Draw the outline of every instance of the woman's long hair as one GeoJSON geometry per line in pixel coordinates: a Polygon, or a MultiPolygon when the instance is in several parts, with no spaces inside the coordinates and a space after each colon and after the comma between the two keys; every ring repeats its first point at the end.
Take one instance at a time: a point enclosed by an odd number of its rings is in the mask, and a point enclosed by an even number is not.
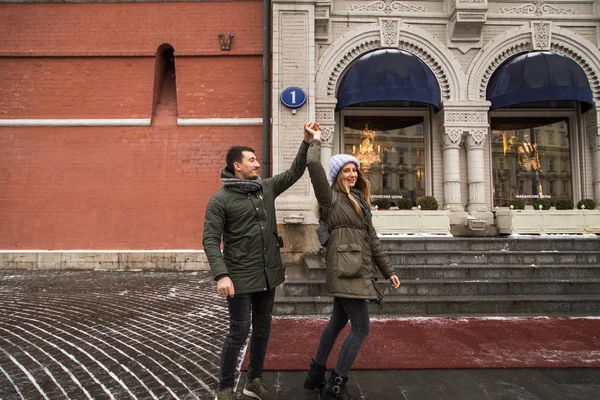
{"type": "MultiPolygon", "coordinates": [[[[333,188],[337,190],[346,194],[351,202],[357,214],[363,216],[362,210],[359,204],[356,200],[353,195],[350,194],[350,187],[347,182],[343,179],[342,175],[342,171],[341,169],[337,176],[335,183],[333,184],[333,188]]],[[[360,197],[365,201],[367,205],[371,206],[371,189],[370,182],[365,178],[360,169],[357,169],[357,179],[354,188],[360,193],[360,197]]]]}

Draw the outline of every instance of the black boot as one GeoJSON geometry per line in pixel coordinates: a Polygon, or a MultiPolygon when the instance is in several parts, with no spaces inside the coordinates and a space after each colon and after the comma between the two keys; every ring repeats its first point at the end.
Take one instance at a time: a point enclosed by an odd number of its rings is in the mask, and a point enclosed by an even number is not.
{"type": "Polygon", "coordinates": [[[311,390],[320,390],[325,384],[326,380],[325,378],[326,366],[321,364],[317,364],[313,359],[310,365],[310,370],[304,382],[304,388],[311,390]]]}
{"type": "Polygon", "coordinates": [[[350,395],[347,390],[346,385],[348,377],[344,377],[338,374],[334,370],[329,378],[321,390],[321,400],[358,400],[357,398],[350,395]]]}

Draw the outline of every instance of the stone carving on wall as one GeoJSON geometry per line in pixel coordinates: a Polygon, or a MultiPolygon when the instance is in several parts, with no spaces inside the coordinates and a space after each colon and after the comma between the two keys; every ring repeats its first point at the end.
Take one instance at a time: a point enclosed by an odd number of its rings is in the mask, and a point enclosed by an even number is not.
{"type": "Polygon", "coordinates": [[[464,112],[460,113],[454,112],[446,112],[444,118],[446,123],[454,123],[458,122],[463,123],[487,123],[487,117],[485,113],[470,113],[464,112]]]}
{"type": "Polygon", "coordinates": [[[549,50],[551,41],[551,22],[531,21],[533,40],[533,50],[538,50],[540,51],[545,50],[549,50]]]}
{"type": "Polygon", "coordinates": [[[354,11],[364,11],[373,12],[382,11],[386,13],[399,12],[426,12],[428,11],[425,7],[413,5],[408,5],[403,3],[396,0],[384,0],[382,1],[377,1],[366,4],[354,5],[347,7],[347,10],[354,11]]]}
{"type": "Polygon", "coordinates": [[[502,7],[498,9],[498,13],[511,14],[535,14],[536,16],[549,15],[562,15],[577,14],[574,10],[570,8],[564,8],[556,7],[550,4],[548,4],[543,0],[536,0],[535,2],[519,6],[509,7],[502,7]]]}
{"type": "Polygon", "coordinates": [[[334,119],[334,111],[332,110],[316,110],[316,120],[319,121],[333,121],[334,119]]]}
{"type": "Polygon", "coordinates": [[[397,19],[380,19],[381,35],[381,39],[382,47],[396,47],[398,42],[399,30],[401,20],[397,19]]]}

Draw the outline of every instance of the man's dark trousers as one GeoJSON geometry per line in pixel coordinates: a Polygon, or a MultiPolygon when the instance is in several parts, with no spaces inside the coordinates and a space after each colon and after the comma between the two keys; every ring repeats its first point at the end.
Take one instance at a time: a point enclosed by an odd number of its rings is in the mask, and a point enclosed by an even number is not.
{"type": "Polygon", "coordinates": [[[249,380],[262,377],[263,368],[270,332],[275,291],[274,290],[243,294],[237,294],[233,297],[227,297],[230,322],[230,330],[225,340],[221,356],[221,365],[219,389],[232,388],[234,384],[234,374],[238,361],[240,350],[244,343],[252,325],[252,334],[250,344],[250,355],[247,378],[249,380]]]}

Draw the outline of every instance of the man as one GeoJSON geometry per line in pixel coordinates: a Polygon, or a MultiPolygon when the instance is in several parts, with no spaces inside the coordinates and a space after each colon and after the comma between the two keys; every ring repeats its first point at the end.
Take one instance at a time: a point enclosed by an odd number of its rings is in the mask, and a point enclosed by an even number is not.
{"type": "Polygon", "coordinates": [[[275,395],[269,392],[262,381],[263,366],[270,333],[271,317],[276,286],[284,282],[285,274],[280,254],[280,248],[283,244],[277,230],[274,200],[277,196],[293,185],[305,172],[307,151],[312,134],[305,131],[304,139],[290,169],[271,178],[262,180],[258,174],[259,164],[253,149],[243,146],[236,146],[229,149],[226,158],[226,167],[221,173],[223,187],[212,196],[207,206],[203,238],[203,244],[213,276],[217,283],[218,294],[227,296],[230,328],[224,343],[221,358],[219,388],[216,397],[220,400],[234,400],[234,375],[240,351],[247,337],[252,323],[252,334],[250,344],[250,359],[247,378],[243,393],[247,396],[262,400],[274,399],[275,395]],[[223,253],[220,249],[221,238],[223,242],[223,253]]]}

